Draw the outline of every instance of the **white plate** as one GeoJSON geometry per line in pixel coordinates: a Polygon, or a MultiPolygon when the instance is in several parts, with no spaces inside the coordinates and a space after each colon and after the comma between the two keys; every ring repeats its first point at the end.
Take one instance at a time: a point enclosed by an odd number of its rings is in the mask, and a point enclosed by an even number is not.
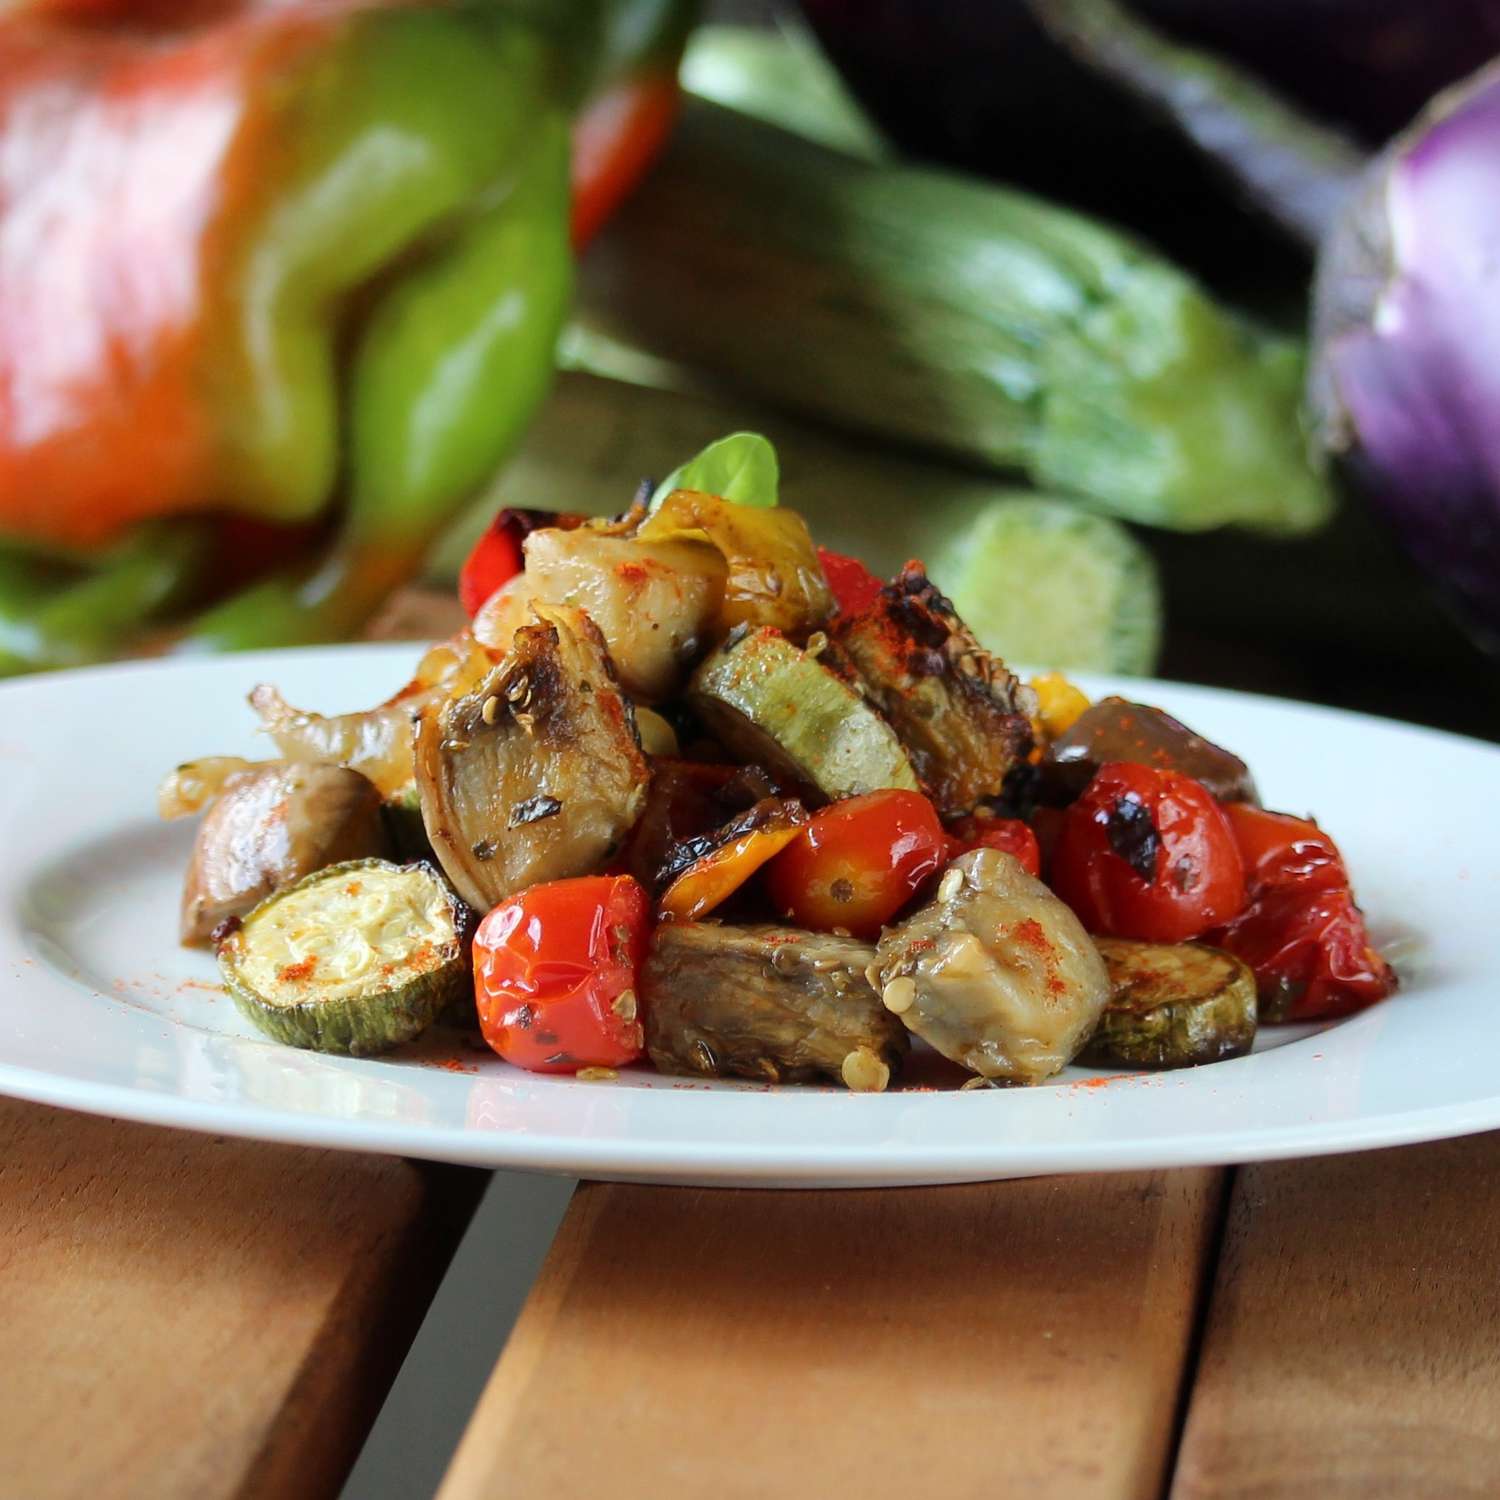
{"type": "Polygon", "coordinates": [[[1315,812],[1344,848],[1376,940],[1395,958],[1404,986],[1394,999],[1330,1029],[1269,1030],[1252,1057],[1155,1077],[1069,1071],[1053,1084],[1029,1090],[852,1095],[841,1090],[692,1084],[633,1069],[614,1085],[530,1076],[442,1036],[397,1059],[355,1060],[298,1052],[259,1038],[217,988],[213,960],[176,946],[176,903],[193,828],[156,822],[153,791],[164,769],[195,754],[266,754],[243,698],[257,680],[277,681],[292,701],[337,712],[374,703],[407,678],[413,647],[336,648],[116,667],[23,680],[0,688],[0,1092],[97,1113],[214,1132],[467,1163],[633,1180],[793,1186],[894,1185],[1287,1157],[1419,1141],[1500,1126],[1500,1077],[1495,1068],[1495,914],[1500,904],[1500,749],[1431,731],[1293,704],[1171,684],[1129,685],[1250,761],[1268,806],[1315,812]]]}

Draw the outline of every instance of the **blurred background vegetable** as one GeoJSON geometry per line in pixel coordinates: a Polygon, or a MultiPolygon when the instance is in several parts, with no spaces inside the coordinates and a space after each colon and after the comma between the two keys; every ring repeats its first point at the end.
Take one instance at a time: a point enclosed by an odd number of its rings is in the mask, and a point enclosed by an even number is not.
{"type": "Polygon", "coordinates": [[[1392,522],[1411,555],[1439,581],[1451,602],[1491,651],[1500,652],[1500,65],[1442,95],[1377,159],[1325,244],[1318,272],[1314,321],[1317,357],[1311,390],[1321,443],[1392,522]]]}
{"type": "Polygon", "coordinates": [[[1323,224],[1347,214],[1321,266],[1313,413],[1318,450],[1404,524],[1406,540],[1480,616],[1492,575],[1484,323],[1491,294],[1484,244],[1486,110],[1465,108],[1457,133],[1430,122],[1371,167],[1370,151],[1497,47],[1497,0],[1451,0],[1439,16],[1409,0],[923,0],[803,0],[810,32],[785,0],[712,0],[684,59],[681,109],[674,66],[697,6],[678,0],[39,0],[0,11],[0,142],[23,190],[0,215],[0,588],[0,671],[72,663],[175,640],[219,646],[350,633],[431,548],[426,575],[444,588],[499,505],[612,513],[720,434],[754,429],[774,445],[780,477],[738,447],[714,483],[772,495],[809,517],[817,541],[887,574],[921,555],[1000,654],[1080,668],[1158,670],[1495,731],[1492,674],[1420,588],[1372,506],[1343,504],[1307,453],[1301,400],[1310,260],[1323,224]],[[125,68],[140,129],[125,138],[84,79],[84,58],[125,68]],[[34,265],[19,208],[61,202],[68,253],[34,265]],[[30,86],[73,88],[76,105],[35,140],[16,125],[30,86]],[[353,147],[397,126],[412,150],[405,194],[353,147]],[[558,346],[564,372],[545,397],[570,277],[565,238],[584,249],[581,304],[558,346]],[[295,132],[265,100],[316,73],[295,132]],[[463,51],[463,66],[414,71],[418,37],[463,51]],[[172,162],[173,194],[137,194],[137,162],[172,162]],[[354,181],[327,219],[308,217],[313,185],[354,181]],[[94,149],[109,150],[115,195],[81,187],[94,149]],[[643,197],[615,213],[671,131],[676,131],[643,197]],[[60,299],[85,313],[67,328],[35,311],[60,299]],[[1377,246],[1377,295],[1348,246],[1377,246]],[[570,133],[568,184],[546,136],[570,133]],[[104,265],[137,300],[102,297],[104,265]],[[53,380],[79,350],[66,401],[53,380]]]}
{"type": "Polygon", "coordinates": [[[1308,463],[1298,423],[1303,364],[1296,344],[1260,333],[1220,308],[1172,264],[1106,226],[1029,196],[917,168],[869,163],[733,110],[692,100],[658,166],[589,259],[584,290],[588,320],[612,337],[694,367],[764,401],[1071,493],[1116,516],[1190,531],[1236,522],[1289,533],[1314,529],[1331,511],[1331,497],[1308,463]]]}
{"type": "Polygon", "coordinates": [[[11,669],[69,664],[124,647],[163,611],[254,584],[195,621],[186,639],[215,647],[337,637],[357,627],[394,586],[418,570],[429,540],[509,452],[545,393],[571,288],[568,115],[584,102],[574,209],[580,234],[594,230],[660,142],[690,5],[669,0],[580,0],[556,6],[474,0],[435,4],[164,2],[145,6],[63,3],[11,8],[0,20],[0,149],[7,164],[0,227],[0,663],[11,669]],[[147,580],[126,541],[144,521],[162,521],[155,543],[180,564],[147,580]],[[5,582],[47,576],[45,603],[5,582]]]}

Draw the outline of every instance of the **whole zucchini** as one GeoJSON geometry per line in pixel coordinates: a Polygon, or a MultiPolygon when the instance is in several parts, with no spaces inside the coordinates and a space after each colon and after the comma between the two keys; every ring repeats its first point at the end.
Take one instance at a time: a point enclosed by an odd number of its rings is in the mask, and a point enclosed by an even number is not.
{"type": "Polygon", "coordinates": [[[263,1032],[284,1044],[318,1051],[359,1055],[375,1053],[413,1039],[462,993],[469,977],[464,944],[467,910],[430,866],[365,859],[330,866],[266,898],[219,942],[220,971],[239,1010],[263,1032]]]}
{"type": "Polygon", "coordinates": [[[728,109],[691,101],[666,156],[589,257],[587,317],[613,337],[703,369],[777,405],[911,442],[1081,497],[1118,517],[1189,531],[1235,522],[1284,533],[1311,530],[1331,513],[1331,493],[1309,465],[1298,420],[1303,360],[1299,345],[1253,332],[1219,308],[1193,280],[1136,240],[1041,199],[930,170],[861,161],[728,109]]]}

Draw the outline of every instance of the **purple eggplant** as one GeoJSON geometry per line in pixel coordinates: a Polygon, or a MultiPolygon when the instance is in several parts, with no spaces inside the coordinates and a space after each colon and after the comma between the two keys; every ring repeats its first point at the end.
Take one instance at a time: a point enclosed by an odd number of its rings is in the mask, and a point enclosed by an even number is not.
{"type": "Polygon", "coordinates": [[[1437,580],[1452,604],[1488,648],[1500,652],[1500,66],[1500,60],[1440,97],[1374,161],[1325,241],[1316,279],[1310,402],[1321,445],[1388,517],[1410,554],[1437,580]]]}

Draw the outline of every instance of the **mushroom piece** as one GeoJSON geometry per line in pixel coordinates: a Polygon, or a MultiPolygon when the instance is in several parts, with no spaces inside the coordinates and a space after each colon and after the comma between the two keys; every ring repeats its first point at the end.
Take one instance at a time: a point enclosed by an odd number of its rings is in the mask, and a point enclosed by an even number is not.
{"type": "Polygon", "coordinates": [[[234,773],[222,783],[220,795],[199,826],[185,878],[181,905],[180,932],[183,944],[205,944],[222,921],[244,916],[270,894],[330,865],[349,860],[384,856],[388,850],[380,792],[369,779],[354,770],[328,765],[275,763],[234,773]]]}
{"type": "Polygon", "coordinates": [[[643,809],[650,771],[638,741],[631,704],[621,693],[601,633],[584,612],[564,607],[536,605],[534,622],[515,631],[510,653],[473,690],[422,710],[415,739],[415,773],[423,822],[435,853],[458,893],[481,913],[529,884],[593,873],[617,849],[643,809]]]}
{"type": "Polygon", "coordinates": [[[647,1050],[656,1068],[667,1073],[744,1077],[774,1083],[835,1079],[854,1091],[882,1092],[907,1052],[909,1042],[899,1021],[882,1006],[865,973],[875,949],[852,939],[768,925],[731,926],[714,923],[665,922],[657,927],[641,976],[647,1050]]]}
{"type": "Polygon", "coordinates": [[[1007,773],[1022,761],[1031,744],[1030,714],[1035,695],[980,645],[944,596],[930,583],[920,563],[909,563],[868,608],[838,621],[833,628],[834,660],[846,659],[871,700],[894,729],[926,791],[946,818],[970,812],[984,800],[999,796],[1007,773]]]}
{"type": "Polygon", "coordinates": [[[1110,981],[1099,953],[1073,912],[1006,852],[980,848],[963,855],[945,870],[934,899],[881,937],[870,976],[886,1007],[943,1055],[988,1079],[1025,1084],[1039,1082],[1064,1067],[1088,1041],[1110,996],[1110,981]]]}

